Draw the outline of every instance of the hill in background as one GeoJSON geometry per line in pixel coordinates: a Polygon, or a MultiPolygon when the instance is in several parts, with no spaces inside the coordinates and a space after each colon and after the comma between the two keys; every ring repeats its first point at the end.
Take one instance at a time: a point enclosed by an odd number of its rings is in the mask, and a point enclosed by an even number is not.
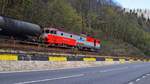
{"type": "Polygon", "coordinates": [[[125,10],[121,7],[111,0],[1,0],[0,3],[0,15],[11,17],[22,20],[38,24],[44,27],[51,26],[55,26],[62,27],[67,31],[71,32],[75,32],[79,34],[83,33],[98,38],[102,40],[102,43],[101,54],[106,55],[136,55],[134,56],[140,55],[138,56],[145,55],[150,55],[150,20],[146,20],[142,17],[137,17],[137,14],[133,12],[125,12],[125,10]]]}

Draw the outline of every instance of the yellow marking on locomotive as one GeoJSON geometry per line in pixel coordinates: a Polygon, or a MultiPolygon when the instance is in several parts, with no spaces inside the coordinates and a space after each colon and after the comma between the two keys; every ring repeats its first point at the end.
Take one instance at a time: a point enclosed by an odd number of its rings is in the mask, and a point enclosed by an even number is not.
{"type": "Polygon", "coordinates": [[[0,54],[0,60],[5,61],[17,61],[18,60],[18,56],[14,54],[0,54]]]}
{"type": "Polygon", "coordinates": [[[67,61],[67,57],[49,57],[49,61],[67,61]]]}
{"type": "Polygon", "coordinates": [[[83,58],[83,61],[96,61],[96,58],[83,58]]]}

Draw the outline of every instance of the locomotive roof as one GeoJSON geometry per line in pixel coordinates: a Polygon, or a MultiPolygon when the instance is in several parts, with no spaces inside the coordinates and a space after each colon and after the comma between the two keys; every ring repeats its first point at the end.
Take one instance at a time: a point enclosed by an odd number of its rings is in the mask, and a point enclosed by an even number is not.
{"type": "Polygon", "coordinates": [[[84,34],[79,34],[81,35],[73,33],[64,31],[64,30],[59,29],[51,27],[46,27],[48,28],[44,28],[44,31],[46,29],[58,31],[64,32],[70,34],[79,36],[91,38],[98,40],[100,40],[95,38],[94,38],[90,36],[88,36],[84,34]]]}
{"type": "MultiPolygon", "coordinates": [[[[79,36],[79,34],[74,34],[76,33],[69,32],[55,28],[51,27],[49,28],[44,28],[44,30],[47,29],[52,30],[59,31],[70,34],[74,35],[78,35],[79,36]]],[[[86,35],[82,34],[80,36],[84,37],[88,37],[86,35]]]]}

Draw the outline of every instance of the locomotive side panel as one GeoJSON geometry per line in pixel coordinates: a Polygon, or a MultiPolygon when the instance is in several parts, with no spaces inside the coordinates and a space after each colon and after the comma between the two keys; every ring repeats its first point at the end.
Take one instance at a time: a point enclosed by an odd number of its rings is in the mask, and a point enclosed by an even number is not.
{"type": "Polygon", "coordinates": [[[47,43],[52,44],[63,45],[72,46],[76,46],[77,44],[76,45],[76,40],[70,37],[71,34],[68,33],[55,30],[53,30],[49,29],[49,31],[46,36],[47,40],[47,43]],[[54,32],[56,33],[53,33],[54,32]]]}
{"type": "Polygon", "coordinates": [[[70,46],[76,46],[77,44],[76,40],[73,38],[73,35],[65,32],[59,31],[57,31],[57,36],[63,38],[58,41],[62,41],[62,44],[70,46]]]}

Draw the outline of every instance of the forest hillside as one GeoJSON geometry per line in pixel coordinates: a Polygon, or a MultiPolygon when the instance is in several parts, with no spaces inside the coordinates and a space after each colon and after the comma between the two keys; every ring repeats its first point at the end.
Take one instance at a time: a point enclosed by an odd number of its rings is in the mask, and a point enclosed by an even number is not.
{"type": "Polygon", "coordinates": [[[44,27],[50,26],[54,26],[61,27],[66,31],[70,32],[74,32],[80,34],[82,33],[101,39],[102,45],[100,52],[101,55],[121,55],[142,56],[150,56],[150,20],[146,20],[142,17],[137,17],[136,13],[132,12],[132,11],[128,13],[124,11],[124,9],[119,5],[111,0],[0,0],[0,15],[1,15],[18,19],[38,24],[44,27]]]}

